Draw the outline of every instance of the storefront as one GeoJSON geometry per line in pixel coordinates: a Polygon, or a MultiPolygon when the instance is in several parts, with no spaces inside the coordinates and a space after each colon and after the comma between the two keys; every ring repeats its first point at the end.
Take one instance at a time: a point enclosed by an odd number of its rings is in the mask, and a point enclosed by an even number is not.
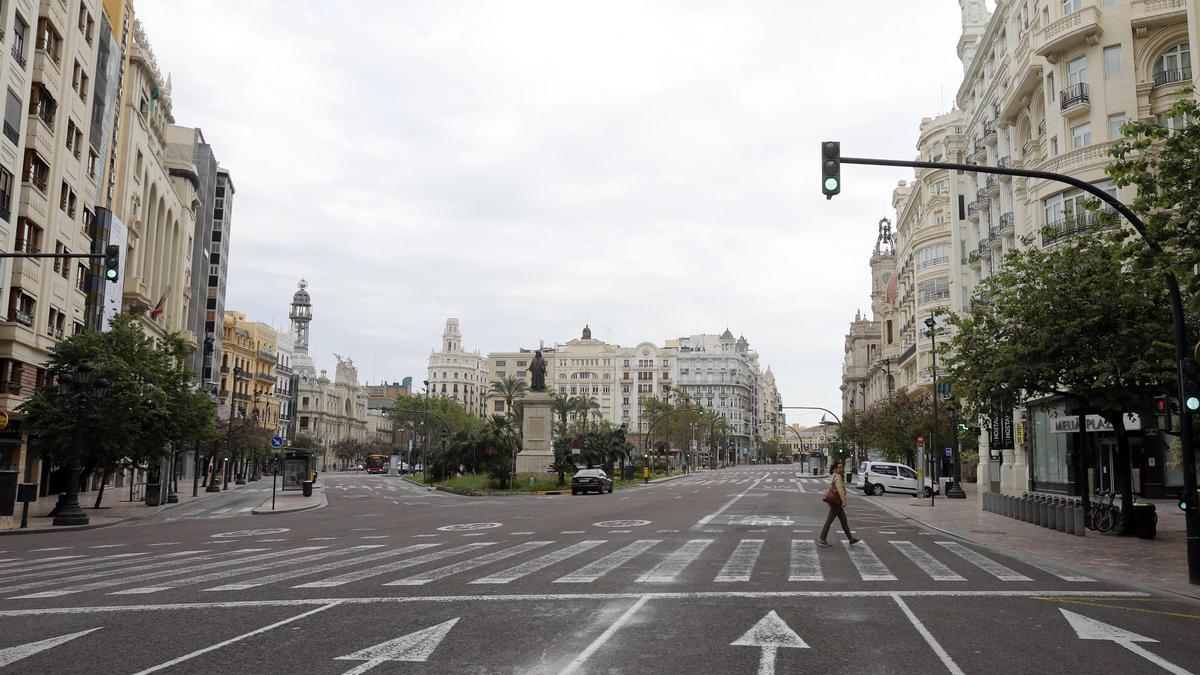
{"type": "MultiPolygon", "coordinates": [[[[1118,440],[1113,428],[1101,415],[1086,414],[1084,440],[1077,465],[1075,452],[1080,441],[1079,418],[1075,405],[1059,397],[1027,403],[1030,426],[1030,491],[1056,493],[1077,496],[1086,488],[1091,494],[1100,491],[1119,491],[1121,477],[1118,440]]],[[[1155,428],[1144,429],[1142,416],[1126,412],[1124,423],[1130,447],[1130,475],[1133,494],[1153,499],[1174,497],[1182,488],[1183,473],[1179,440],[1177,436],[1159,433],[1155,428]]]]}

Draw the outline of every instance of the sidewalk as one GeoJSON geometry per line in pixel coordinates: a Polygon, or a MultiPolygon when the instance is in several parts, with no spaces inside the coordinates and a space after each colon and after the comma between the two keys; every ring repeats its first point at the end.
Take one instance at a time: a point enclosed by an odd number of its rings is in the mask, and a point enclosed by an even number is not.
{"type": "Polygon", "coordinates": [[[255,515],[272,515],[296,512],[322,508],[329,505],[323,485],[314,484],[311,496],[305,497],[301,492],[277,490],[274,496],[267,497],[263,504],[253,509],[251,513],[255,515]]]}
{"type": "MultiPolygon", "coordinates": [[[[130,502],[128,487],[106,487],[100,509],[92,509],[98,491],[82,492],[78,495],[80,506],[89,519],[89,525],[54,527],[52,518],[47,515],[54,507],[58,499],[58,495],[49,495],[29,504],[28,528],[20,529],[22,504],[17,504],[13,518],[0,517],[0,535],[17,534],[52,531],[66,531],[104,527],[156,514],[164,510],[197,502],[222,493],[205,493],[205,487],[201,486],[196,497],[191,497],[192,487],[190,482],[185,484],[180,482],[177,503],[158,506],[147,506],[143,500],[130,502]]],[[[231,480],[228,491],[233,492],[238,488],[231,480]]]]}
{"type": "Polygon", "coordinates": [[[891,496],[863,498],[871,503],[944,532],[1021,557],[1026,554],[1058,563],[1065,567],[1119,582],[1134,583],[1200,599],[1200,587],[1189,583],[1187,574],[1186,537],[1183,514],[1170,502],[1155,500],[1158,516],[1157,537],[1150,540],[1099,533],[1089,529],[1083,537],[1052,530],[1004,516],[983,511],[979,485],[964,483],[966,500],[953,500],[938,496],[932,509],[924,499],[924,505],[914,505],[908,497],[891,496]]]}

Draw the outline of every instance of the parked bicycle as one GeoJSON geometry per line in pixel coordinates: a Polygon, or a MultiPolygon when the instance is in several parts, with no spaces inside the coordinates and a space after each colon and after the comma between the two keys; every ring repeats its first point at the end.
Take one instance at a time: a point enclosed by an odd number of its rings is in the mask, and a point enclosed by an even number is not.
{"type": "Polygon", "coordinates": [[[1104,490],[1098,493],[1098,498],[1090,513],[1089,527],[1102,533],[1107,533],[1122,526],[1123,515],[1120,508],[1115,505],[1116,491],[1104,490]],[[1104,501],[1107,496],[1107,502],[1104,501]]]}

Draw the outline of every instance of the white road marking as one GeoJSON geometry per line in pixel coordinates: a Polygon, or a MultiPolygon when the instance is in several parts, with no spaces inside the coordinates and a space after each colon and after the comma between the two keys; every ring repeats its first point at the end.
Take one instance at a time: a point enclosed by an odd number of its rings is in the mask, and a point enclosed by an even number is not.
{"type": "Polygon", "coordinates": [[[596,547],[607,542],[603,540],[587,540],[572,545],[560,550],[539,557],[516,566],[470,582],[470,584],[506,584],[596,547]]]}
{"type": "Polygon", "coordinates": [[[415,585],[423,585],[455,574],[473,569],[501,560],[516,556],[541,547],[554,543],[553,541],[529,541],[510,548],[486,554],[478,557],[463,561],[384,584],[386,586],[402,585],[406,586],[415,585]]]}
{"type": "Polygon", "coordinates": [[[521,531],[519,532],[513,532],[510,534],[515,535],[531,535],[535,533],[532,531],[521,531]]]}
{"type": "Polygon", "coordinates": [[[896,548],[935,581],[965,581],[965,578],[956,573],[947,566],[911,542],[907,541],[890,541],[891,545],[896,548]]]}
{"type": "MultiPolygon", "coordinates": [[[[64,571],[69,573],[72,581],[94,579],[145,570],[161,569],[161,560],[180,558],[206,552],[207,548],[202,550],[182,551],[159,556],[141,557],[129,560],[135,566],[129,567],[121,567],[126,561],[122,560],[116,563],[104,563],[96,565],[97,568],[113,568],[96,571],[84,564],[80,569],[58,570],[48,571],[44,569],[8,578],[14,580],[24,578],[53,577],[49,580],[27,581],[19,584],[0,587],[0,592],[12,592],[61,583],[64,571]],[[150,560],[160,561],[149,565],[150,560]]],[[[214,558],[222,554],[214,554],[210,556],[201,556],[195,559],[200,560],[214,558]]],[[[252,549],[257,552],[266,549],[252,549]]]]}
{"type": "Polygon", "coordinates": [[[167,546],[178,545],[183,542],[174,541],[176,542],[163,542],[150,544],[148,545],[154,547],[163,546],[167,546]]]}
{"type": "Polygon", "coordinates": [[[0,668],[4,667],[38,653],[101,629],[98,627],[86,630],[28,643],[0,650],[0,668]]]}
{"type": "Polygon", "coordinates": [[[317,608],[289,618],[201,649],[141,671],[134,675],[146,675],[178,664],[209,652],[268,631],[278,627],[320,612],[338,605],[339,601],[334,600],[317,608]]]}
{"type": "Polygon", "coordinates": [[[325,541],[336,540],[340,537],[314,537],[312,538],[308,538],[308,541],[325,541]]]}
{"type": "Polygon", "coordinates": [[[232,506],[219,509],[211,511],[211,515],[219,515],[227,512],[232,510],[232,506]]]}
{"type": "Polygon", "coordinates": [[[735,496],[730,500],[716,512],[704,517],[693,526],[693,529],[697,529],[702,528],[708,524],[713,518],[722,514],[747,493],[751,491],[761,480],[761,478],[749,486],[741,493],[735,496]]]}
{"type": "Polygon", "coordinates": [[[440,546],[440,543],[410,545],[404,547],[326,563],[319,565],[286,571],[264,576],[249,579],[203,590],[212,592],[223,591],[244,590],[250,588],[309,575],[322,573],[345,567],[366,563],[412,552],[440,546]]]}
{"type": "Polygon", "coordinates": [[[791,548],[789,574],[789,581],[824,581],[815,540],[792,539],[791,548]]]}
{"type": "Polygon", "coordinates": [[[31,549],[31,552],[46,552],[63,550],[67,550],[73,548],[73,546],[67,546],[63,547],[47,547],[43,548],[31,549]]]}
{"type": "MultiPolygon", "coordinates": [[[[364,545],[343,549],[328,550],[309,555],[279,559],[256,563],[253,567],[255,571],[262,571],[322,560],[327,558],[350,554],[359,551],[381,547],[383,545],[364,545]]],[[[232,573],[226,569],[198,576],[190,576],[172,580],[149,587],[140,587],[109,593],[113,595],[143,594],[157,592],[194,584],[220,580],[227,578],[232,573]]]]}
{"type": "Polygon", "coordinates": [[[569,530],[565,531],[561,531],[560,534],[581,534],[585,532],[584,530],[569,530]]]}
{"type": "Polygon", "coordinates": [[[950,541],[937,541],[936,543],[974,565],[1003,581],[1032,581],[1032,579],[1014,571],[1007,567],[986,557],[979,553],[956,542],[950,541]]]}
{"type": "Polygon", "coordinates": [[[587,662],[589,658],[611,638],[642,606],[647,601],[648,596],[643,595],[598,637],[565,668],[561,671],[559,675],[568,675],[574,672],[587,662]]]}
{"type": "Polygon", "coordinates": [[[851,546],[848,541],[842,540],[843,544],[847,550],[850,558],[863,581],[893,581],[898,580],[879,559],[864,541],[851,546]]]}
{"type": "Polygon", "coordinates": [[[750,582],[751,575],[764,543],[764,539],[742,539],[719,573],[713,580],[717,582],[750,582]]]}
{"type": "Polygon", "coordinates": [[[475,550],[493,545],[497,542],[477,542],[450,549],[445,549],[420,556],[352,572],[296,586],[292,588],[323,588],[337,586],[379,575],[393,572],[475,550]]]}
{"type": "Polygon", "coordinates": [[[809,648],[808,644],[793,631],[778,615],[773,609],[738,639],[729,644],[733,646],[746,646],[762,648],[758,671],[759,675],[774,675],[775,671],[776,652],[780,648],[809,648]]]}
{"type": "Polygon", "coordinates": [[[127,544],[108,544],[106,545],[97,545],[88,547],[91,549],[104,549],[109,548],[124,547],[129,545],[127,544]]]}
{"type": "Polygon", "coordinates": [[[411,536],[419,538],[425,538],[441,536],[438,534],[416,534],[411,536]]]}
{"type": "Polygon", "coordinates": [[[335,658],[335,660],[361,660],[366,661],[342,675],[360,675],[387,661],[408,662],[425,662],[461,617],[457,617],[447,621],[353,653],[335,658]]]}
{"type": "Polygon", "coordinates": [[[1031,559],[1017,558],[1023,563],[1064,580],[1075,582],[1095,582],[1096,580],[1087,576],[1083,576],[1060,567],[1037,560],[1031,559]]]}
{"type": "Polygon", "coordinates": [[[919,633],[952,675],[963,675],[963,672],[956,664],[898,594],[893,592],[892,596],[894,600],[919,633]]]}
{"type": "MultiPolygon", "coordinates": [[[[117,554],[95,558],[82,558],[62,561],[40,565],[33,565],[14,570],[17,574],[6,574],[3,578],[6,583],[18,580],[50,575],[57,576],[80,569],[85,569],[90,572],[99,569],[117,566],[128,563],[130,559],[149,555],[145,552],[117,554]]],[[[134,563],[155,558],[161,558],[169,556],[142,557],[134,563]]]]}
{"type": "Polygon", "coordinates": [[[697,539],[688,541],[652,569],[639,577],[636,581],[643,583],[661,583],[674,582],[680,573],[692,562],[712,543],[712,539],[697,539]]]}
{"type": "Polygon", "coordinates": [[[600,578],[659,543],[662,540],[638,540],[622,548],[567,575],[555,580],[553,583],[591,583],[600,578]]]}
{"type": "Polygon", "coordinates": [[[79,559],[85,557],[82,555],[62,555],[43,558],[36,561],[26,561],[22,559],[16,559],[12,562],[8,562],[0,564],[0,568],[24,567],[24,565],[29,564],[39,565],[42,563],[54,561],[62,561],[72,559],[79,559]]]}
{"type": "Polygon", "coordinates": [[[392,535],[367,535],[360,538],[363,539],[377,539],[388,538],[392,535]]]}

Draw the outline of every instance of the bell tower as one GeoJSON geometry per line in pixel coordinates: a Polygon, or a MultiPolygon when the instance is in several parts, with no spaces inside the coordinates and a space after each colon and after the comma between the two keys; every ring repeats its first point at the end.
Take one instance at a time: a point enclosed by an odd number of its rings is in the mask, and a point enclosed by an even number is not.
{"type": "Polygon", "coordinates": [[[309,325],[312,319],[312,307],[310,297],[306,290],[307,282],[302,279],[298,282],[298,289],[294,295],[289,315],[292,331],[295,335],[295,350],[307,352],[309,341],[309,325]]]}

